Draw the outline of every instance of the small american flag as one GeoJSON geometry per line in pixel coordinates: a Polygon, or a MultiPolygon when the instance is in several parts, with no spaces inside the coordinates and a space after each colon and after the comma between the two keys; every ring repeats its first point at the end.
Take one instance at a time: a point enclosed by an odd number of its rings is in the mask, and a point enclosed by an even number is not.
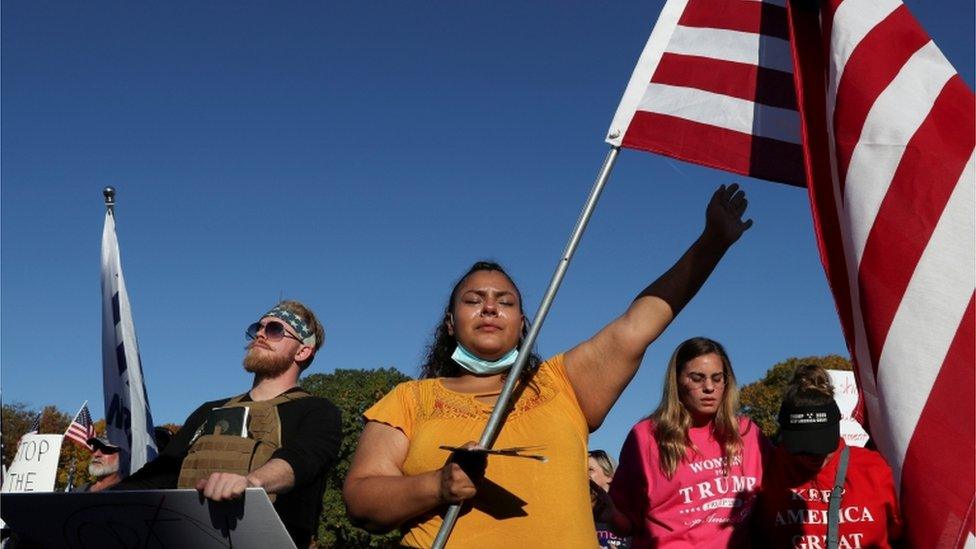
{"type": "Polygon", "coordinates": [[[65,433],[66,438],[80,445],[90,449],[88,442],[89,439],[95,436],[95,430],[86,401],[77,414],[65,433]]]}

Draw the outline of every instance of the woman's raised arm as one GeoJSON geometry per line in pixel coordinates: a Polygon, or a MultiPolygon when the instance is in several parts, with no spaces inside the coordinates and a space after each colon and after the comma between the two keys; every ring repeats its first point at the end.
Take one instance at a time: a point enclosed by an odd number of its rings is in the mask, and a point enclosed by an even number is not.
{"type": "Polygon", "coordinates": [[[665,329],[702,286],[728,249],[752,224],[751,220],[741,220],[748,204],[744,193],[735,183],[727,187],[723,185],[714,193],[706,209],[706,223],[702,234],[670,269],[638,294],[626,311],[591,338],[568,351],[565,356],[566,371],[591,431],[599,427],[610,409],[636,372],[647,348],[665,329]]]}

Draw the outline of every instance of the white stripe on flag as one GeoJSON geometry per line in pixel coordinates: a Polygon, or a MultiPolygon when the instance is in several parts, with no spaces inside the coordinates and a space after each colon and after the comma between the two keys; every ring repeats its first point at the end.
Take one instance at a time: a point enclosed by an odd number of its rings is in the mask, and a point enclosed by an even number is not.
{"type": "MultiPolygon", "coordinates": [[[[830,96],[836,91],[836,84],[840,79],[850,57],[861,41],[870,31],[902,4],[901,0],[845,0],[840,4],[835,12],[831,29],[830,46],[831,65],[830,69],[830,96]]],[[[832,114],[833,108],[828,112],[832,114]]]]}
{"type": "Polygon", "coordinates": [[[836,107],[836,94],[841,77],[851,56],[865,36],[903,3],[899,0],[846,0],[839,5],[835,13],[831,29],[830,46],[831,61],[828,66],[827,118],[828,136],[831,152],[831,168],[835,181],[838,177],[835,150],[836,145],[834,135],[833,120],[836,107]]]}
{"type": "Polygon", "coordinates": [[[892,463],[896,486],[900,486],[901,471],[908,445],[926,402],[976,286],[976,226],[974,206],[976,199],[976,170],[971,156],[921,257],[891,325],[879,360],[878,382],[889,411],[890,437],[876,438],[885,455],[898,457],[892,463]]]}
{"type": "Polygon", "coordinates": [[[678,25],[675,29],[671,39],[666,48],[667,52],[742,63],[773,69],[788,73],[794,72],[789,42],[780,38],[735,30],[689,27],[678,25]]]}
{"type": "Polygon", "coordinates": [[[912,56],[889,85],[878,97],[870,109],[858,142],[853,151],[846,177],[844,205],[849,212],[852,223],[851,235],[856,264],[860,264],[867,239],[882,201],[887,193],[892,178],[901,160],[907,144],[931,110],[933,104],[947,81],[954,75],[955,71],[934,43],[930,41],[912,56]]]}
{"type": "Polygon", "coordinates": [[[800,144],[799,115],[797,111],[758,104],[747,100],[692,88],[651,83],[639,105],[638,110],[673,116],[746,134],[771,138],[786,142],[800,144]]]}

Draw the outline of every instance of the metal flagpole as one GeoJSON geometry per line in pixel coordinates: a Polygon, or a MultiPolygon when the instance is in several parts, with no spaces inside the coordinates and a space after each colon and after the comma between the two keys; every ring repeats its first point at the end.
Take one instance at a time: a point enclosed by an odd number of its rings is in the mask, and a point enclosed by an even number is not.
{"type": "MultiPolygon", "coordinates": [[[[479,441],[480,446],[491,447],[507,412],[509,401],[532,349],[570,262],[580,241],[602,191],[609,177],[619,152],[619,147],[613,146],[607,155],[566,247],[559,262],[534,320],[520,349],[518,357],[507,376],[506,382],[479,441]]],[[[441,526],[432,546],[433,549],[443,549],[459,516],[461,504],[451,504],[448,509],[441,526]]]]}
{"type": "Polygon", "coordinates": [[[66,481],[65,492],[73,492],[73,486],[74,478],[76,470],[76,457],[72,455],[72,458],[68,472],[66,481]]]}

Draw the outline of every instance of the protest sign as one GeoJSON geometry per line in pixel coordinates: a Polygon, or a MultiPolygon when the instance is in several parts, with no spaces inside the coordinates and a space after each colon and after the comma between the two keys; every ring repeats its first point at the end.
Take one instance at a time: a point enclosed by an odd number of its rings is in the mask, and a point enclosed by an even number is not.
{"type": "Polygon", "coordinates": [[[853,371],[827,370],[834,388],[834,397],[842,416],[840,427],[841,435],[849,446],[864,447],[870,437],[858,421],[851,417],[858,401],[858,392],[853,371]]]}
{"type": "Polygon", "coordinates": [[[106,491],[93,493],[11,494],[0,495],[0,512],[7,525],[22,538],[43,547],[93,548],[98,547],[173,547],[254,549],[271,547],[280,548],[295,547],[264,490],[250,487],[241,499],[216,503],[204,498],[195,490],[106,491]]]}
{"type": "Polygon", "coordinates": [[[59,434],[25,434],[19,442],[16,454],[10,466],[5,475],[1,492],[6,493],[41,492],[53,492],[55,484],[58,464],[63,435],[59,434]]]}

